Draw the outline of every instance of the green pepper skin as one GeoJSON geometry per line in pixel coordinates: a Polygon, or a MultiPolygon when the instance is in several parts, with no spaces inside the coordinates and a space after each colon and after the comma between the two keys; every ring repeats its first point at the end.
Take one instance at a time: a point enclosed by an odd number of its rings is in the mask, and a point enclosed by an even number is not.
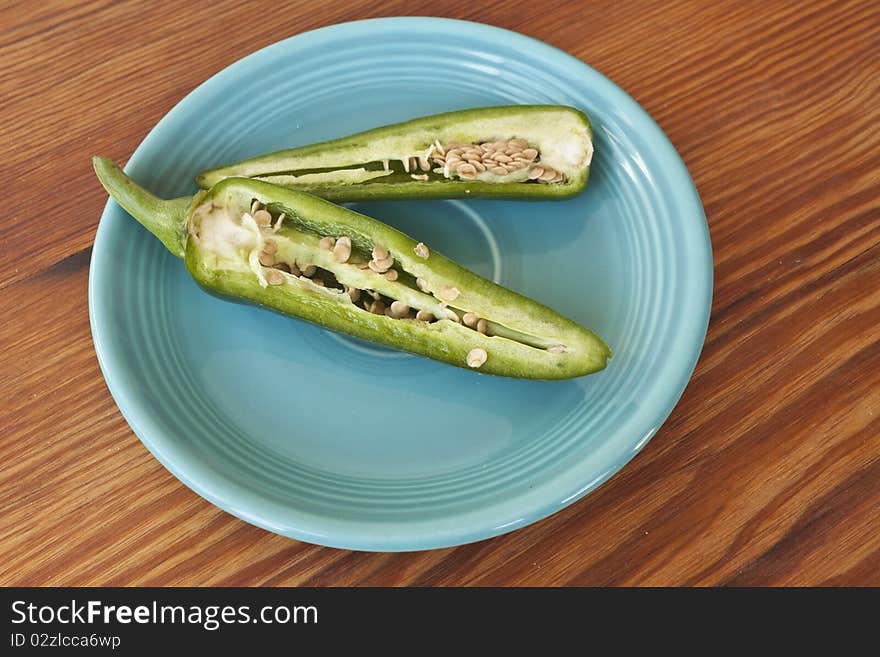
{"type": "MultiPolygon", "coordinates": [[[[566,379],[602,370],[612,352],[595,334],[543,305],[485,279],[433,251],[426,260],[415,255],[416,241],[383,223],[307,194],[257,180],[229,178],[191,199],[161,201],[129,180],[112,161],[95,157],[95,170],[107,190],[124,208],[156,235],[177,255],[182,257],[191,276],[209,292],[251,303],[369,341],[466,368],[468,355],[473,349],[484,349],[489,356],[478,372],[503,376],[534,379],[566,379]],[[289,218],[271,238],[276,241],[310,251],[316,259],[333,257],[316,246],[321,235],[349,236],[356,251],[367,252],[376,244],[387,247],[401,271],[430,281],[432,291],[451,285],[461,291],[451,306],[475,313],[509,329],[567,347],[565,353],[556,353],[497,335],[486,335],[445,318],[431,323],[374,314],[354,305],[346,294],[314,285],[309,279],[286,275],[284,284],[262,286],[247,265],[247,256],[224,242],[223,230],[239,230],[224,217],[240,217],[255,199],[289,218]]],[[[349,264],[337,266],[354,276],[374,276],[349,264]]],[[[396,285],[377,275],[376,289],[396,285]]]]}
{"type": "Polygon", "coordinates": [[[201,173],[196,178],[197,185],[206,190],[226,177],[266,178],[300,170],[332,172],[335,167],[349,167],[388,160],[395,161],[402,153],[415,153],[438,138],[442,144],[450,141],[473,142],[521,137],[552,158],[554,152],[560,161],[553,167],[567,174],[567,181],[557,184],[541,184],[534,182],[492,182],[443,178],[417,182],[402,173],[395,174],[393,182],[380,178],[357,184],[336,179],[318,183],[274,182],[336,202],[400,199],[430,199],[496,197],[515,199],[564,199],[579,194],[587,184],[592,156],[592,131],[588,117],[581,111],[571,107],[546,105],[524,105],[480,108],[443,113],[385,126],[330,141],[274,152],[201,173]]]}

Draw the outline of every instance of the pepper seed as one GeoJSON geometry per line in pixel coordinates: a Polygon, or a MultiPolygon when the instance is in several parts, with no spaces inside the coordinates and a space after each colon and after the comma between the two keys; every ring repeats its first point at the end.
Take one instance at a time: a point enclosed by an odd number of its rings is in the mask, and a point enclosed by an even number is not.
{"type": "Polygon", "coordinates": [[[382,260],[371,260],[368,265],[371,270],[377,273],[381,274],[386,272],[393,264],[393,258],[389,257],[382,260]]]}
{"type": "Polygon", "coordinates": [[[355,303],[361,298],[361,289],[352,287],[347,290],[348,295],[352,302],[355,303]]]}
{"type": "Polygon", "coordinates": [[[260,226],[268,226],[271,222],[272,218],[270,213],[266,210],[262,209],[258,210],[252,215],[256,223],[260,226]]]}
{"type": "Polygon", "coordinates": [[[485,319],[481,318],[476,324],[476,328],[479,333],[486,335],[488,332],[488,323],[485,319]]]}
{"type": "Polygon", "coordinates": [[[416,279],[416,284],[419,289],[423,291],[427,291],[427,287],[428,287],[427,283],[424,278],[419,277],[417,278],[416,279]]]}
{"type": "Polygon", "coordinates": [[[399,275],[397,271],[393,269],[389,269],[388,271],[384,272],[383,276],[390,281],[396,281],[399,275]]]}
{"type": "Polygon", "coordinates": [[[274,241],[270,240],[265,240],[262,251],[267,254],[272,255],[277,252],[277,245],[274,241]]]}
{"type": "Polygon", "coordinates": [[[415,255],[423,259],[427,259],[430,254],[428,247],[424,243],[420,242],[414,248],[415,255]]]}
{"type": "Polygon", "coordinates": [[[281,213],[278,217],[273,227],[273,232],[277,233],[280,229],[282,225],[282,223],[285,218],[285,213],[281,213]]]}
{"type": "Polygon", "coordinates": [[[466,179],[471,179],[475,178],[477,173],[476,168],[471,164],[467,163],[463,164],[457,168],[457,173],[461,178],[466,179]]]}
{"type": "Polygon", "coordinates": [[[264,266],[270,267],[274,265],[276,261],[274,256],[265,252],[261,252],[258,258],[260,263],[264,266]]]}
{"type": "Polygon", "coordinates": [[[347,262],[350,257],[352,248],[351,239],[347,236],[341,236],[335,243],[333,250],[334,257],[337,261],[342,263],[347,262]]]}
{"type": "Polygon", "coordinates": [[[313,277],[317,271],[317,267],[314,265],[308,264],[301,267],[302,275],[308,278],[313,277]]]}
{"type": "Polygon", "coordinates": [[[456,287],[452,286],[442,286],[439,292],[439,296],[443,299],[447,301],[454,301],[460,295],[460,291],[456,287]]]}
{"type": "Polygon", "coordinates": [[[472,368],[478,368],[486,362],[488,356],[486,350],[479,348],[475,348],[468,353],[466,359],[467,365],[472,368]]]}
{"type": "Polygon", "coordinates": [[[276,269],[270,269],[266,274],[266,281],[271,285],[281,285],[284,281],[284,276],[282,272],[276,269]]]}
{"type": "Polygon", "coordinates": [[[325,236],[320,239],[319,244],[319,248],[323,250],[332,250],[334,247],[336,241],[334,237],[330,236],[325,236]]]}
{"type": "Polygon", "coordinates": [[[472,312],[468,312],[463,315],[463,323],[467,326],[472,328],[475,327],[479,319],[478,315],[472,312]]]}
{"type": "Polygon", "coordinates": [[[431,312],[424,310],[419,310],[416,314],[416,320],[430,322],[434,320],[434,316],[431,312]]]}
{"type": "Polygon", "coordinates": [[[401,318],[407,315],[409,311],[409,306],[405,303],[401,301],[393,301],[390,307],[391,316],[395,318],[401,318]]]}
{"type": "Polygon", "coordinates": [[[390,252],[384,247],[380,245],[375,245],[372,250],[372,258],[376,260],[382,260],[386,259],[390,256],[390,252]]]}

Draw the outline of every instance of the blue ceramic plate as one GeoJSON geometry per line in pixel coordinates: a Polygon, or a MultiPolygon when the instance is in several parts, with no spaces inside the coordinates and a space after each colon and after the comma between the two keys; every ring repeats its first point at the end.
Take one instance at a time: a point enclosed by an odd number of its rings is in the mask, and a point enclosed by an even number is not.
{"type": "Polygon", "coordinates": [[[454,201],[365,203],[354,208],[391,224],[495,281],[539,300],[598,332],[616,353],[605,372],[559,383],[495,378],[376,347],[259,309],[220,301],[199,290],[181,264],[112,201],[106,206],[96,237],[91,265],[89,299],[94,343],[111,393],[133,429],[155,457],[191,489],[230,513],[273,532],[319,544],[365,550],[415,550],[460,544],[507,532],[554,513],[600,485],[644,447],[673,408],[693,371],[705,336],[712,292],[712,257],[705,216],[685,166],[658,126],[626,93],[581,61],[536,40],[481,24],[430,18],[394,18],[342,24],[295,36],[257,52],[211,78],[179,103],[149,134],[128,163],[127,172],[141,184],[168,198],[194,192],[193,176],[201,170],[279,148],[305,144],[427,114],[485,105],[545,103],[573,105],[588,112],[595,130],[595,161],[586,193],[564,202],[454,201]]]}

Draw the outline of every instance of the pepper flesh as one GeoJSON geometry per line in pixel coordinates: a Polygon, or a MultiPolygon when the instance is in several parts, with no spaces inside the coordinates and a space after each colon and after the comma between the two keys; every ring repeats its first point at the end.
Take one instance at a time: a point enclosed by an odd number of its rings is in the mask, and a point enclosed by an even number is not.
{"type": "Polygon", "coordinates": [[[208,188],[227,177],[242,177],[262,179],[339,202],[345,201],[422,198],[502,197],[526,199],[560,199],[579,194],[587,183],[593,151],[591,126],[586,115],[575,108],[549,105],[524,105],[480,108],[443,113],[378,128],[330,141],[273,152],[199,174],[195,181],[203,188],[208,188]],[[494,175],[490,167],[471,180],[450,176],[448,171],[433,166],[429,171],[411,168],[410,161],[452,143],[475,145],[512,139],[522,140],[539,153],[534,164],[562,173],[564,181],[548,184],[529,179],[524,173],[494,175]]]}
{"type": "Polygon", "coordinates": [[[95,171],[108,193],[179,257],[183,258],[190,274],[206,291],[246,301],[363,339],[466,368],[474,349],[484,349],[488,357],[478,371],[502,376],[537,379],[565,379],[603,370],[612,353],[602,340],[588,330],[543,305],[478,276],[432,250],[423,258],[415,240],[383,223],[307,194],[257,180],[229,178],[191,198],[162,201],[135,184],[110,159],[94,158],[95,171]],[[385,300],[399,300],[413,309],[432,313],[437,321],[427,322],[412,317],[398,318],[369,312],[353,302],[345,288],[369,291],[385,300]],[[336,286],[319,286],[314,280],[259,263],[257,255],[270,240],[279,261],[313,265],[336,286]],[[375,246],[386,248],[394,260],[395,281],[364,266],[375,246]],[[353,252],[346,262],[339,262],[332,251],[320,248],[321,237],[350,237],[353,252]],[[454,320],[469,312],[486,319],[487,335],[454,320]],[[273,222],[260,227],[249,212],[257,205],[269,210],[273,222]],[[441,295],[454,287],[458,294],[448,304],[441,295]],[[268,275],[282,284],[268,284],[268,275]],[[424,290],[414,283],[422,278],[424,290]]]}

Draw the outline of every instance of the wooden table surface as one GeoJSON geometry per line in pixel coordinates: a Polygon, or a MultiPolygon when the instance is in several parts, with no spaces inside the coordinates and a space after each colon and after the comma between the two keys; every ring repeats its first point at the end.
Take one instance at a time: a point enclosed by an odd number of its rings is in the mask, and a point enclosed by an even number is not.
{"type": "Polygon", "coordinates": [[[279,11],[276,2],[165,3],[19,0],[0,4],[0,165],[6,194],[0,228],[0,390],[0,585],[880,585],[880,55],[880,2],[681,1],[599,2],[291,2],[279,11]],[[406,14],[448,16],[485,22],[523,32],[567,50],[615,80],[652,114],[674,143],[691,171],[705,205],[714,249],[716,279],[711,322],[700,363],[676,410],[642,453],[600,489],[558,514],[512,534],[457,548],[406,554],[357,553],[311,546],[252,527],[207,503],[175,479],[148,453],[121,417],[101,377],[89,330],[86,294],[90,248],[106,197],[92,174],[89,157],[98,152],[124,162],[156,122],[202,80],[257,48],[312,28],[357,18],[406,14]]]}

